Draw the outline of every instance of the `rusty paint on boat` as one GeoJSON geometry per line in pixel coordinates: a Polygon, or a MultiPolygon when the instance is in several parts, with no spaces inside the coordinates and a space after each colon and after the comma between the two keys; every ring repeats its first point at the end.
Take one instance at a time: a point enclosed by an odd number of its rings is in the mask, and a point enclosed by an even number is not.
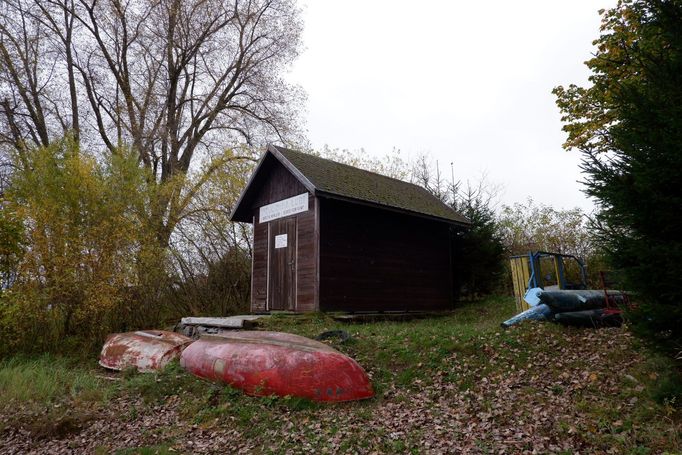
{"type": "Polygon", "coordinates": [[[205,379],[224,382],[254,396],[266,396],[273,395],[302,397],[317,401],[338,402],[365,399],[374,395],[371,383],[365,371],[351,358],[323,343],[304,337],[287,333],[260,331],[243,331],[203,337],[186,348],[182,353],[180,362],[183,367],[195,375],[205,379]]]}
{"type": "Polygon", "coordinates": [[[101,353],[99,362],[101,366],[114,370],[121,370],[132,367],[141,372],[149,372],[161,369],[171,361],[178,358],[183,349],[193,341],[191,338],[173,332],[157,330],[140,331],[114,334],[108,336],[101,353]]]}

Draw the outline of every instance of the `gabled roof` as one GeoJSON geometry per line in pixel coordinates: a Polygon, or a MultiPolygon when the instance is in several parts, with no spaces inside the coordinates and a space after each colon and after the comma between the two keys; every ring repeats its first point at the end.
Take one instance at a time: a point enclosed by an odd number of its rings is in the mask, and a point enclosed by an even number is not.
{"type": "Polygon", "coordinates": [[[317,156],[272,145],[269,145],[236,205],[231,217],[233,221],[250,221],[244,212],[249,208],[241,206],[263,164],[269,154],[283,164],[314,196],[339,199],[406,213],[412,215],[434,219],[465,226],[470,224],[468,219],[451,208],[420,186],[326,159],[317,156]]]}

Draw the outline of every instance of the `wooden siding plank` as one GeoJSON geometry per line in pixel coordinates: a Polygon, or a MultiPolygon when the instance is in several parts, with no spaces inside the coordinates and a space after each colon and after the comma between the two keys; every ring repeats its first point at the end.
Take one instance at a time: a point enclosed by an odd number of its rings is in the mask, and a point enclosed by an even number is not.
{"type": "Polygon", "coordinates": [[[307,191],[278,161],[266,169],[268,179],[261,183],[262,191],[253,194],[252,198],[253,202],[252,211],[254,226],[251,312],[264,312],[272,309],[267,306],[269,287],[269,271],[273,273],[268,263],[269,251],[269,227],[274,223],[292,218],[296,219],[297,226],[295,234],[296,252],[295,250],[296,270],[293,287],[295,304],[295,311],[306,312],[318,310],[317,295],[318,266],[316,231],[316,198],[308,192],[309,210],[290,217],[263,223],[258,223],[258,207],[300,194],[307,191]]]}
{"type": "Polygon", "coordinates": [[[452,283],[450,248],[450,232],[447,224],[333,200],[320,200],[320,309],[324,311],[353,311],[442,310],[452,308],[452,283]]]}
{"type": "Polygon", "coordinates": [[[267,280],[268,258],[268,223],[260,224],[254,219],[254,227],[253,231],[254,235],[253,245],[252,282],[251,312],[263,312],[267,311],[267,280]]]}
{"type": "Polygon", "coordinates": [[[309,211],[302,213],[298,215],[298,236],[299,242],[298,246],[297,291],[297,306],[296,311],[305,312],[316,311],[318,308],[316,304],[317,256],[317,252],[315,244],[315,208],[316,201],[314,196],[310,195],[309,205],[310,207],[309,211]]]}

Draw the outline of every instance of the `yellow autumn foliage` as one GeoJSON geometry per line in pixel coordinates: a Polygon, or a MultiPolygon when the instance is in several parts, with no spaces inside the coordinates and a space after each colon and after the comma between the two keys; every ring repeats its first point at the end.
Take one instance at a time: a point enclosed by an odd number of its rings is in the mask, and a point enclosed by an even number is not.
{"type": "MultiPolygon", "coordinates": [[[[21,151],[15,156],[16,171],[3,205],[23,222],[25,247],[17,268],[16,280],[0,299],[0,343],[7,352],[13,349],[44,351],[59,348],[66,338],[71,343],[86,340],[92,343],[101,340],[106,333],[125,325],[133,302],[131,295],[140,282],[139,257],[155,250],[145,245],[152,237],[142,215],[147,210],[146,179],[134,156],[123,151],[100,160],[80,150],[73,141],[66,139],[47,147],[21,151]]],[[[145,267],[157,261],[146,258],[145,267]]]]}

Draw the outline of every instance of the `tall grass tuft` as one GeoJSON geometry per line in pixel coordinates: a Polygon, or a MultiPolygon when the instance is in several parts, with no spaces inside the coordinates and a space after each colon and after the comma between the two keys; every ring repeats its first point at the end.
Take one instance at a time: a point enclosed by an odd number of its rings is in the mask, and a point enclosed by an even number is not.
{"type": "Polygon", "coordinates": [[[0,361],[0,400],[3,404],[28,402],[49,403],[65,398],[80,399],[86,401],[97,401],[107,398],[111,388],[110,384],[105,384],[88,370],[66,359],[51,355],[45,355],[33,358],[19,356],[10,358],[0,361]]]}

